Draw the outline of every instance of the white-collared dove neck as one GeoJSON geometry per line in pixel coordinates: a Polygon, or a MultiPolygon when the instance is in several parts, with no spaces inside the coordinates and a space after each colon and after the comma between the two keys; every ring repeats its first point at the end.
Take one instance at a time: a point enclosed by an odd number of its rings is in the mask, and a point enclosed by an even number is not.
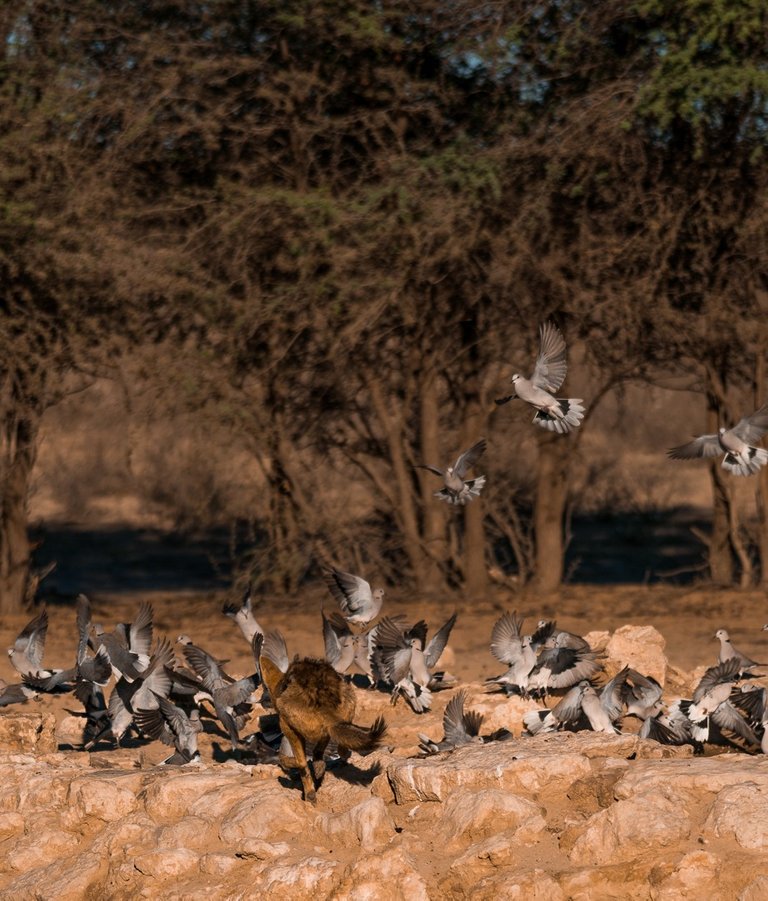
{"type": "Polygon", "coordinates": [[[566,344],[561,332],[551,321],[540,326],[540,348],[533,373],[530,379],[518,374],[513,375],[514,394],[496,401],[500,405],[516,396],[537,409],[533,422],[545,429],[564,434],[579,426],[584,416],[584,408],[582,399],[572,398],[559,398],[555,396],[565,379],[567,371],[566,356],[566,344]]]}
{"type": "Polygon", "coordinates": [[[366,625],[376,618],[381,610],[385,593],[383,587],[372,590],[370,584],[364,579],[354,574],[331,568],[324,571],[324,579],[329,590],[339,605],[342,614],[347,622],[356,625],[366,625]]]}
{"type": "Polygon", "coordinates": [[[417,468],[425,469],[443,478],[445,487],[434,493],[434,496],[453,505],[462,505],[480,495],[486,481],[485,476],[478,476],[473,479],[464,481],[466,474],[478,461],[486,449],[487,444],[485,439],[481,438],[472,447],[460,454],[452,466],[442,470],[430,464],[417,464],[417,468]]]}
{"type": "Polygon", "coordinates": [[[716,457],[723,454],[722,467],[735,475],[746,476],[756,473],[768,462],[768,450],[753,445],[768,431],[768,402],[751,415],[743,418],[732,428],[728,429],[721,427],[717,434],[707,434],[699,436],[687,443],[667,450],[667,454],[671,459],[684,460],[716,457]]]}

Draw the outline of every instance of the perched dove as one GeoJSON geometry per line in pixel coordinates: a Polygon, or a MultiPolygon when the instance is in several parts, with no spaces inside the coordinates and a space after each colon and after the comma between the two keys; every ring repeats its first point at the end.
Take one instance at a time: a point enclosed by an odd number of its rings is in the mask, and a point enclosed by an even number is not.
{"type": "Polygon", "coordinates": [[[582,399],[571,398],[565,399],[554,396],[565,380],[567,371],[565,342],[561,332],[553,323],[548,322],[540,327],[540,348],[533,373],[530,380],[516,373],[512,378],[515,394],[495,401],[501,405],[516,396],[537,409],[533,422],[546,429],[563,434],[579,426],[584,416],[584,408],[582,399]]]}
{"type": "Polygon", "coordinates": [[[454,464],[443,470],[429,464],[417,464],[417,468],[425,469],[443,478],[445,486],[435,493],[435,496],[453,505],[463,505],[480,494],[485,482],[485,476],[481,476],[465,481],[464,477],[467,473],[478,461],[486,449],[486,440],[482,438],[457,458],[454,464]]]}
{"type": "Polygon", "coordinates": [[[753,446],[768,430],[768,402],[750,416],[742,418],[731,430],[721,427],[717,434],[708,434],[697,437],[686,444],[675,447],[667,451],[669,457],[676,460],[683,460],[714,457],[724,454],[722,465],[728,471],[736,475],[746,476],[755,473],[768,462],[768,450],[753,446]]]}
{"type": "Polygon", "coordinates": [[[348,623],[355,625],[368,625],[379,613],[383,604],[384,594],[384,589],[380,588],[373,590],[368,582],[359,576],[332,568],[324,571],[324,579],[331,593],[338,603],[342,614],[348,623]]]}
{"type": "Polygon", "coordinates": [[[720,629],[716,632],[714,637],[720,641],[720,648],[718,658],[719,662],[722,663],[735,658],[738,660],[743,670],[747,670],[754,667],[763,665],[756,662],[735,648],[731,643],[729,633],[724,629],[720,629]]]}

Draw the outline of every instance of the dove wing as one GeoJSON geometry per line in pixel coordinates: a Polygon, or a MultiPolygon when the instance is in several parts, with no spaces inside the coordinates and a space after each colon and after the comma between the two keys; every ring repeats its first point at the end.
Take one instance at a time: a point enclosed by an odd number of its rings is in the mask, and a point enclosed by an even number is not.
{"type": "Polygon", "coordinates": [[[691,441],[685,444],[671,448],[666,453],[671,459],[682,460],[702,458],[709,458],[717,456],[723,452],[720,446],[718,435],[714,434],[707,434],[695,438],[691,441]]]}
{"type": "Polygon", "coordinates": [[[540,348],[531,380],[536,387],[554,393],[560,388],[564,381],[567,373],[566,352],[566,345],[561,332],[551,321],[540,326],[540,348]]]}
{"type": "Polygon", "coordinates": [[[505,612],[494,625],[491,636],[490,650],[494,657],[501,662],[506,664],[511,665],[519,659],[522,647],[520,635],[523,620],[518,618],[516,612],[510,614],[505,612]]]}
{"type": "Polygon", "coordinates": [[[430,670],[436,665],[446,646],[451,632],[457,617],[457,613],[454,613],[449,619],[435,634],[426,646],[424,653],[425,663],[430,670]]]}
{"type": "Polygon", "coordinates": [[[459,478],[463,479],[466,474],[478,461],[486,449],[487,443],[485,438],[481,438],[471,447],[460,455],[457,459],[453,467],[455,475],[459,478]]]}
{"type": "Polygon", "coordinates": [[[768,403],[766,403],[754,413],[747,417],[742,418],[730,431],[737,437],[749,444],[757,442],[768,430],[768,403]]]}

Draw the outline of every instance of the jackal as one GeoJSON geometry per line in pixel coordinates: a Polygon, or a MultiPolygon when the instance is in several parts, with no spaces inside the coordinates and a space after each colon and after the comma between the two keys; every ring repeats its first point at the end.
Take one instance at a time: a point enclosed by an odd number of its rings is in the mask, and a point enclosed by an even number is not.
{"type": "Polygon", "coordinates": [[[279,717],[281,729],[293,752],[293,757],[280,753],[280,763],[283,769],[300,769],[305,801],[314,801],[325,771],[324,752],[331,738],[337,743],[341,757],[348,757],[351,750],[366,754],[380,745],[386,732],[386,723],[381,716],[368,729],[352,723],[355,710],[354,689],[326,661],[308,658],[295,658],[284,674],[269,657],[262,655],[260,659],[262,679],[270,694],[279,717]],[[306,759],[309,751],[312,757],[312,771],[306,759]]]}

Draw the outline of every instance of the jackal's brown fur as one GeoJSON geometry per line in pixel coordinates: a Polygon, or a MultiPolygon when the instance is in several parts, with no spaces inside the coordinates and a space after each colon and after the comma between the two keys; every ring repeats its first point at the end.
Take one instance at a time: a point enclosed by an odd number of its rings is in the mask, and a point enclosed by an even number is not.
{"type": "Polygon", "coordinates": [[[331,738],[338,743],[340,756],[348,756],[351,750],[367,754],[380,744],[385,734],[387,724],[380,716],[369,729],[352,723],[355,711],[355,690],[326,661],[307,658],[296,658],[284,674],[268,657],[262,656],[260,661],[263,680],[270,694],[279,717],[281,730],[290,743],[294,757],[281,756],[280,761],[284,769],[296,768],[300,769],[305,800],[313,801],[325,770],[323,754],[331,738]],[[314,775],[309,770],[307,752],[312,752],[314,775]]]}

